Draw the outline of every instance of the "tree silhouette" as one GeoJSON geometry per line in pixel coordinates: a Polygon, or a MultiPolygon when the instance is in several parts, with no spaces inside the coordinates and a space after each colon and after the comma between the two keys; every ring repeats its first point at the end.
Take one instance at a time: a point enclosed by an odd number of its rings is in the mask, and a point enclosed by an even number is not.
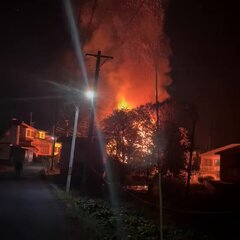
{"type": "Polygon", "coordinates": [[[188,158],[187,154],[189,146],[187,130],[179,125],[178,108],[176,102],[168,100],[159,106],[159,114],[160,118],[159,125],[159,132],[157,132],[155,112],[155,105],[150,103],[130,110],[125,109],[121,110],[116,110],[102,122],[102,129],[106,138],[106,147],[108,155],[126,164],[131,168],[146,171],[150,171],[156,168],[156,166],[160,167],[163,174],[171,173],[175,176],[186,170],[187,162],[188,158]],[[157,151],[160,151],[160,159],[157,158],[157,151]],[[159,143],[159,150],[157,147],[157,143],[159,143]]]}

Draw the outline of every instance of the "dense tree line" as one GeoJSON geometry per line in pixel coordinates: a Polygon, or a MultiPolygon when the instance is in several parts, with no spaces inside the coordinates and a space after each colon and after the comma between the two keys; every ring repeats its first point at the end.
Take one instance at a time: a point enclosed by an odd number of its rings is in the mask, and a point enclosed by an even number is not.
{"type": "Polygon", "coordinates": [[[183,123],[183,108],[175,102],[171,100],[168,100],[158,106],[159,116],[159,122],[157,127],[156,118],[156,105],[151,103],[129,110],[127,109],[116,110],[109,116],[104,119],[102,123],[102,130],[106,139],[106,145],[107,155],[114,160],[122,163],[129,168],[141,171],[145,171],[149,174],[153,174],[160,170],[164,176],[170,174],[170,175],[177,176],[184,175],[188,165],[190,144],[188,131],[183,123]]]}

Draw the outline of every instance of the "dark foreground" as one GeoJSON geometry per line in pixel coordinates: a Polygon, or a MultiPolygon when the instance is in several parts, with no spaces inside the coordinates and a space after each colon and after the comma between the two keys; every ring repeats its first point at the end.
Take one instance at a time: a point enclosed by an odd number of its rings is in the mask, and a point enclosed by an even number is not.
{"type": "MultiPolygon", "coordinates": [[[[94,239],[91,234],[86,234],[86,231],[83,218],[81,218],[80,223],[66,216],[65,208],[53,195],[48,183],[41,179],[40,172],[42,168],[40,165],[30,165],[25,167],[21,178],[16,180],[12,167],[4,168],[0,167],[0,239],[3,240],[55,240],[94,239]]],[[[240,207],[240,198],[235,190],[227,188],[229,192],[223,191],[223,193],[215,197],[201,197],[201,195],[194,195],[190,197],[189,202],[182,203],[177,207],[168,207],[165,200],[164,215],[164,225],[173,226],[172,231],[174,232],[176,228],[185,229],[184,232],[191,230],[204,237],[200,239],[217,240],[226,239],[231,240],[240,239],[239,229],[240,207]]],[[[143,204],[135,198],[128,202],[134,202],[134,208],[147,210],[147,206],[143,204]]],[[[183,234],[177,235],[174,239],[184,240],[195,239],[184,234],[184,238],[181,238],[183,234]]],[[[157,212],[155,208],[149,211],[150,216],[157,219],[157,212]]],[[[163,236],[168,240],[167,236],[163,236]]]]}
{"type": "Polygon", "coordinates": [[[25,166],[22,176],[19,180],[14,177],[13,169],[9,168],[1,169],[0,176],[0,232],[1,236],[0,239],[5,240],[49,240],[58,240],[75,239],[68,227],[68,224],[65,215],[64,209],[56,200],[52,194],[50,189],[46,182],[41,180],[40,175],[41,166],[25,166]]]}

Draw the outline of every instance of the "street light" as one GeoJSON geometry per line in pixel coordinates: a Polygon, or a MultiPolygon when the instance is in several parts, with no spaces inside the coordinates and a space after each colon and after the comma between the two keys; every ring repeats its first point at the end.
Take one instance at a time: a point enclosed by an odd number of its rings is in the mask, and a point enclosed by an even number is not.
{"type": "Polygon", "coordinates": [[[90,100],[94,100],[92,99],[96,96],[95,95],[94,91],[90,90],[87,90],[85,93],[86,98],[90,100]]]}
{"type": "MultiPolygon", "coordinates": [[[[71,144],[70,157],[68,171],[66,187],[66,192],[69,193],[70,189],[71,180],[72,172],[73,163],[75,150],[76,137],[77,133],[78,126],[79,112],[79,106],[78,103],[75,107],[75,113],[74,126],[72,140],[71,144]]],[[[90,90],[87,90],[85,93],[85,97],[92,101],[94,101],[93,100],[95,96],[94,92],[90,90]]]]}

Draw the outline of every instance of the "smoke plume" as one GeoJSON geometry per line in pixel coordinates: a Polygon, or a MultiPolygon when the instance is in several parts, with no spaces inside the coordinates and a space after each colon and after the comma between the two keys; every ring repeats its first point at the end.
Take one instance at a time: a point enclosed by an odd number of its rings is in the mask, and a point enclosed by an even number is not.
{"type": "MultiPolygon", "coordinates": [[[[100,0],[98,1],[86,1],[81,8],[80,22],[82,27],[89,35],[84,47],[84,53],[96,53],[100,49],[104,55],[110,55],[114,57],[114,60],[108,61],[102,65],[101,69],[99,85],[99,105],[105,113],[108,113],[122,104],[132,108],[150,101],[154,101],[155,93],[155,65],[157,64],[158,68],[159,88],[159,99],[164,100],[169,97],[166,87],[172,82],[169,76],[170,69],[169,64],[170,49],[168,40],[164,33],[164,10],[162,6],[162,0],[100,0]]],[[[89,73],[92,78],[95,68],[95,58],[88,58],[86,65],[89,67],[89,73]]]]}

